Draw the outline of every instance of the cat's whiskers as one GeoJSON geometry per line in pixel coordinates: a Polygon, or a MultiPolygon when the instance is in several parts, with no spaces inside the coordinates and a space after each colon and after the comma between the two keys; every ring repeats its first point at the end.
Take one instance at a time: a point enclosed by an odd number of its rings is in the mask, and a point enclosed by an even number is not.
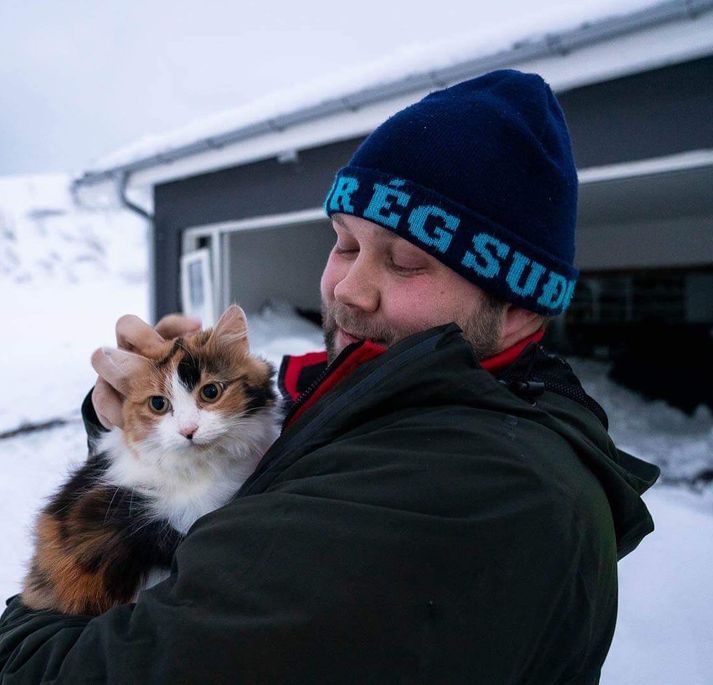
{"type": "Polygon", "coordinates": [[[120,490],[120,486],[117,486],[115,489],[110,501],[107,507],[103,522],[105,525],[109,517],[110,511],[113,503],[116,496],[120,490]]]}
{"type": "Polygon", "coordinates": [[[132,527],[129,533],[129,537],[136,535],[138,532],[154,523],[155,519],[147,516],[140,525],[136,526],[132,526],[132,527]]]}

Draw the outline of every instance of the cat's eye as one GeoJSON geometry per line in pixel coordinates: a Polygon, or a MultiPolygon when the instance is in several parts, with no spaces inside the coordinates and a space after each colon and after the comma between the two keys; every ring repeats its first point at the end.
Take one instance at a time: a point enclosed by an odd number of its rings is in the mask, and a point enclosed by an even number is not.
{"type": "Polygon", "coordinates": [[[207,402],[214,402],[222,395],[223,389],[221,385],[217,383],[208,383],[201,388],[199,394],[201,399],[207,402]]]}
{"type": "Polygon", "coordinates": [[[159,414],[164,414],[168,411],[170,407],[170,403],[166,397],[160,396],[153,396],[149,398],[148,403],[149,407],[154,413],[159,414]]]}

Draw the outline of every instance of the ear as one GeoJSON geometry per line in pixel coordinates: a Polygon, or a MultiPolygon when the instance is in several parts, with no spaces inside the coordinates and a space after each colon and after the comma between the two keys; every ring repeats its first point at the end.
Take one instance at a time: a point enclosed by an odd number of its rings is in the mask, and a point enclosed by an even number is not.
{"type": "Polygon", "coordinates": [[[232,304],[224,312],[210,334],[210,341],[216,343],[228,345],[236,351],[248,352],[249,348],[247,335],[248,329],[247,321],[245,313],[239,306],[232,304]]]}
{"type": "Polygon", "coordinates": [[[500,345],[501,349],[506,349],[523,338],[536,332],[544,323],[544,318],[539,314],[519,307],[508,302],[503,313],[501,321],[502,326],[501,328],[500,345]]]}
{"type": "Polygon", "coordinates": [[[96,372],[121,394],[127,396],[135,384],[144,380],[154,369],[153,364],[147,359],[137,354],[120,349],[104,347],[98,349],[92,354],[91,363],[96,372]]]}

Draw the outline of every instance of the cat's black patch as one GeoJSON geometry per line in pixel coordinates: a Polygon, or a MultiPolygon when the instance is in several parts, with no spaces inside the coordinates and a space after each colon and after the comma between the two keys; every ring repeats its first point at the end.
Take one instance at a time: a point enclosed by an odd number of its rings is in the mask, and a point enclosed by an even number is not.
{"type": "Polygon", "coordinates": [[[108,462],[105,454],[100,453],[90,457],[80,468],[75,471],[71,477],[54,496],[45,508],[45,512],[59,521],[61,529],[64,533],[64,523],[73,505],[94,486],[97,484],[108,468],[108,462]]]}
{"type": "MultiPolygon", "coordinates": [[[[150,521],[149,502],[126,489],[122,489],[121,496],[112,503],[107,523],[114,531],[113,541],[100,555],[107,585],[117,597],[132,597],[139,583],[156,567],[169,568],[175,551],[183,536],[164,520],[150,521]]],[[[109,492],[105,492],[105,498],[109,497],[109,492]]]]}
{"type": "Polygon", "coordinates": [[[200,380],[201,376],[201,366],[200,359],[186,352],[180,361],[177,367],[177,372],[179,379],[186,389],[190,392],[196,387],[200,380]]]}
{"type": "Polygon", "coordinates": [[[183,536],[165,521],[151,521],[148,500],[130,489],[96,485],[91,491],[87,491],[80,500],[75,500],[67,522],[74,538],[83,540],[82,553],[75,557],[78,566],[86,573],[100,573],[104,575],[106,588],[114,601],[130,601],[142,580],[155,567],[169,568],[175,550],[183,536]],[[95,544],[85,544],[89,540],[96,540],[95,544]]]}
{"type": "Polygon", "coordinates": [[[138,522],[134,519],[132,526],[123,530],[121,543],[113,554],[112,563],[107,564],[105,575],[107,584],[118,595],[132,597],[139,583],[155,568],[169,568],[175,551],[184,536],[170,526],[166,521],[138,522]]]}
{"type": "Polygon", "coordinates": [[[271,381],[264,385],[252,385],[243,379],[242,384],[242,388],[247,400],[246,411],[253,411],[267,406],[274,403],[276,397],[271,381]]]}

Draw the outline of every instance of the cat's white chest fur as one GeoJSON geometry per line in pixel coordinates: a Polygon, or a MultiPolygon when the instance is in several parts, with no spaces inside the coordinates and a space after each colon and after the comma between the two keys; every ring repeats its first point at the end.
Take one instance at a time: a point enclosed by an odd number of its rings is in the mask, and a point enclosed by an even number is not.
{"type": "Polygon", "coordinates": [[[278,435],[276,412],[272,409],[266,409],[232,422],[221,439],[211,446],[188,445],[180,449],[167,449],[156,436],[150,436],[138,444],[128,445],[122,430],[116,427],[102,437],[98,449],[107,453],[110,463],[105,476],[107,486],[131,488],[146,498],[150,508],[149,517],[156,520],[166,520],[178,531],[185,534],[197,519],[223,505],[233,496],[252,473],[264,453],[278,435]]]}

